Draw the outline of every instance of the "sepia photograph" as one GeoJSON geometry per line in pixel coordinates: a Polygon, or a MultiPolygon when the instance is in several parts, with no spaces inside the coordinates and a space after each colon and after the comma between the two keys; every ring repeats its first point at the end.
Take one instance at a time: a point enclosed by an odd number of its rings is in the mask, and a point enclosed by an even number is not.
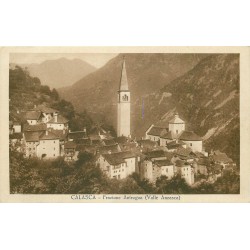
{"type": "Polygon", "coordinates": [[[158,195],[167,194],[172,195],[195,194],[240,194],[240,53],[155,53],[123,53],[116,50],[115,53],[9,53],[9,194],[76,194],[129,195],[140,194],[158,195]]]}

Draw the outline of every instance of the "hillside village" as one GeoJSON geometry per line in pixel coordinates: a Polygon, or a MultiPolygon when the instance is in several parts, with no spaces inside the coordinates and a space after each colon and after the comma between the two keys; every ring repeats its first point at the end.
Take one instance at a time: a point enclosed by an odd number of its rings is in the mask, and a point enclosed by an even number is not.
{"type": "Polygon", "coordinates": [[[93,155],[96,163],[109,179],[124,179],[134,173],[138,174],[142,180],[146,179],[154,185],[159,177],[164,176],[170,179],[177,175],[184,179],[188,185],[192,186],[203,180],[213,184],[226,171],[235,171],[236,164],[224,153],[217,151],[206,152],[203,143],[203,139],[194,132],[186,130],[186,123],[177,112],[173,116],[165,125],[158,126],[153,124],[145,131],[145,135],[139,139],[132,137],[130,131],[130,94],[126,70],[125,61],[124,59],[122,68],[120,84],[118,92],[117,109],[117,136],[112,136],[109,130],[97,125],[88,130],[85,126],[79,131],[71,131],[69,120],[64,117],[61,112],[44,104],[34,105],[32,109],[12,111],[10,115],[9,131],[10,137],[10,147],[23,153],[26,158],[38,158],[43,160],[52,159],[63,157],[66,162],[75,162],[81,152],[87,152],[93,155]]]}

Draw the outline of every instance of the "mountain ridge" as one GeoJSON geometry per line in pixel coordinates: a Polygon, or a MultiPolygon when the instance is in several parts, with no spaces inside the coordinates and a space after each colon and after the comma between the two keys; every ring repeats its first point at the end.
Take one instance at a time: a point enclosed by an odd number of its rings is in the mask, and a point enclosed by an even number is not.
{"type": "Polygon", "coordinates": [[[47,60],[40,63],[24,64],[16,64],[23,68],[27,68],[31,76],[38,77],[43,84],[47,85],[52,88],[58,88],[66,86],[69,86],[78,80],[90,73],[95,72],[96,68],[90,64],[80,59],[76,58],[71,60],[64,57],[63,58],[47,60]]]}

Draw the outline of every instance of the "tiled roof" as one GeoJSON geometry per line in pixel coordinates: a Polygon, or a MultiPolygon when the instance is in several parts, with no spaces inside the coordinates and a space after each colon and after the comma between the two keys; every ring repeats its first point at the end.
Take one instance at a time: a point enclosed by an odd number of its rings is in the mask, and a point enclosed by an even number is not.
{"type": "Polygon", "coordinates": [[[146,157],[150,159],[162,157],[165,157],[165,152],[161,150],[156,150],[154,151],[150,151],[145,153],[146,157]]]}
{"type": "Polygon", "coordinates": [[[165,160],[155,160],[154,163],[155,164],[159,166],[170,166],[174,164],[172,163],[171,162],[171,161],[167,159],[165,160]]]}
{"type": "Polygon", "coordinates": [[[202,157],[204,158],[199,158],[197,164],[202,165],[208,166],[209,162],[208,158],[206,158],[202,157]]]}
{"type": "Polygon", "coordinates": [[[197,135],[192,131],[183,131],[179,138],[180,140],[187,141],[202,141],[202,138],[197,135]]]}
{"type": "Polygon", "coordinates": [[[31,125],[25,124],[24,127],[24,131],[45,131],[47,127],[48,126],[44,123],[40,123],[42,124],[31,125]]]}
{"type": "Polygon", "coordinates": [[[41,140],[54,140],[59,139],[59,136],[58,136],[52,132],[48,131],[44,131],[46,132],[42,132],[39,138],[41,140]]]}
{"type": "Polygon", "coordinates": [[[10,134],[9,137],[11,139],[22,139],[23,137],[22,133],[12,133],[14,134],[10,134]]]}
{"type": "Polygon", "coordinates": [[[216,162],[228,163],[232,163],[233,161],[232,159],[228,157],[225,153],[221,153],[217,155],[212,155],[211,158],[213,160],[216,162]]]}
{"type": "Polygon", "coordinates": [[[159,127],[153,126],[147,134],[150,135],[157,136],[161,136],[167,132],[166,128],[159,127]]]}
{"type": "Polygon", "coordinates": [[[168,132],[162,135],[161,138],[166,139],[170,139],[171,140],[176,138],[176,137],[172,131],[168,131],[168,132]]]}
{"type": "Polygon", "coordinates": [[[157,146],[157,142],[152,141],[148,139],[146,140],[139,140],[136,142],[140,145],[139,146],[147,148],[153,148],[157,146]]]}
{"type": "Polygon", "coordinates": [[[127,143],[119,144],[123,151],[127,151],[130,150],[130,151],[136,148],[137,146],[138,145],[134,142],[125,142],[127,143]]]}
{"type": "Polygon", "coordinates": [[[86,138],[86,132],[84,131],[72,131],[68,133],[68,139],[76,140],[79,139],[86,138]]]}
{"type": "Polygon", "coordinates": [[[58,123],[63,124],[68,123],[68,120],[64,117],[62,115],[58,114],[57,117],[57,121],[56,123],[55,116],[51,119],[47,122],[49,123],[53,123],[58,124],[58,123]]]}
{"type": "Polygon", "coordinates": [[[113,165],[117,165],[123,163],[125,163],[125,159],[132,158],[136,157],[137,156],[133,153],[129,151],[124,151],[126,152],[121,152],[109,154],[103,154],[103,156],[109,163],[109,164],[113,165]]]}
{"type": "Polygon", "coordinates": [[[73,140],[78,144],[87,145],[91,145],[91,140],[88,138],[82,138],[80,139],[73,140]]]}
{"type": "Polygon", "coordinates": [[[179,149],[178,147],[175,153],[178,155],[182,156],[189,157],[192,152],[193,151],[189,148],[185,148],[181,147],[179,149]]]}
{"type": "Polygon", "coordinates": [[[43,112],[44,113],[54,113],[59,111],[49,107],[47,107],[44,105],[38,105],[38,106],[34,108],[34,110],[43,112]]]}
{"type": "Polygon", "coordinates": [[[173,141],[171,142],[170,142],[166,145],[169,150],[172,149],[176,149],[180,147],[182,147],[182,146],[184,143],[180,141],[176,142],[177,141],[173,141]]]}
{"type": "Polygon", "coordinates": [[[36,132],[31,131],[33,132],[27,131],[23,133],[25,134],[24,135],[25,141],[30,142],[34,142],[39,141],[39,137],[42,132],[41,132],[34,131],[36,132]]]}
{"type": "Polygon", "coordinates": [[[69,141],[64,144],[64,149],[75,149],[77,145],[73,142],[71,141],[69,141]]]}
{"type": "Polygon", "coordinates": [[[98,150],[100,154],[108,154],[109,152],[113,153],[120,152],[121,150],[120,146],[117,144],[113,145],[111,145],[99,147],[98,147],[97,151],[98,150]]]}
{"type": "Polygon", "coordinates": [[[28,111],[26,112],[25,113],[25,119],[30,120],[38,120],[40,117],[41,116],[41,112],[39,111],[28,111]]]}
{"type": "Polygon", "coordinates": [[[51,129],[51,131],[49,127],[49,131],[50,131],[56,135],[57,135],[60,140],[66,140],[68,134],[68,130],[59,130],[51,129]]]}

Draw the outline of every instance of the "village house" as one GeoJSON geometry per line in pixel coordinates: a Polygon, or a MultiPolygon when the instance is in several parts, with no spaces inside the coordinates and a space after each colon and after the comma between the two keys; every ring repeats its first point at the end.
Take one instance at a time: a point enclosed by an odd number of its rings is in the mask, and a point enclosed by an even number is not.
{"type": "Polygon", "coordinates": [[[40,105],[36,106],[36,104],[33,110],[38,111],[40,111],[42,114],[42,122],[45,123],[46,123],[52,119],[54,115],[58,113],[58,111],[54,109],[47,107],[44,105],[40,105]]]}
{"type": "Polygon", "coordinates": [[[53,118],[50,119],[46,124],[47,124],[47,128],[53,128],[55,130],[68,130],[69,126],[68,128],[68,120],[61,115],[56,113],[55,113],[53,117],[53,118]]]}
{"type": "Polygon", "coordinates": [[[223,153],[218,150],[217,150],[213,152],[212,153],[210,156],[211,161],[215,163],[216,164],[221,165],[223,168],[224,169],[227,167],[231,164],[233,164],[233,160],[232,159],[228,157],[226,153],[223,153]]]}
{"type": "Polygon", "coordinates": [[[64,148],[64,153],[65,161],[76,161],[77,159],[77,157],[78,153],[77,155],[76,150],[77,144],[72,141],[67,141],[66,143],[65,141],[64,148]]]}
{"type": "Polygon", "coordinates": [[[174,176],[175,172],[174,165],[170,160],[166,158],[167,159],[155,160],[151,159],[145,160],[141,166],[140,171],[140,178],[143,179],[148,179],[150,182],[155,183],[158,177],[159,178],[161,176],[165,176],[169,179],[170,179],[174,176]]]}
{"type": "Polygon", "coordinates": [[[41,132],[43,133],[39,136],[39,142],[37,146],[37,157],[40,158],[55,158],[61,155],[60,148],[60,140],[58,136],[51,132],[47,130],[45,132],[41,132]]]}
{"type": "Polygon", "coordinates": [[[101,170],[110,178],[123,179],[135,172],[138,172],[136,155],[133,153],[129,151],[125,151],[125,152],[112,153],[106,154],[101,154],[98,158],[96,163],[100,166],[101,170]]]}
{"type": "Polygon", "coordinates": [[[26,112],[24,112],[24,117],[30,126],[31,125],[35,125],[42,122],[42,112],[40,111],[30,110],[26,112]]]}
{"type": "Polygon", "coordinates": [[[192,131],[183,131],[179,138],[179,140],[183,141],[185,144],[191,148],[193,152],[201,152],[203,151],[202,144],[202,139],[192,131]]]}
{"type": "Polygon", "coordinates": [[[150,182],[155,183],[156,179],[162,175],[162,174],[168,177],[168,178],[173,177],[174,169],[174,165],[171,161],[172,155],[163,151],[164,150],[156,150],[154,151],[150,151],[143,154],[145,154],[145,158],[141,163],[139,168],[140,172],[140,178],[143,179],[148,179],[150,182]]]}
{"type": "Polygon", "coordinates": [[[183,179],[184,178],[188,185],[193,185],[195,181],[194,178],[194,167],[189,163],[183,160],[177,159],[174,161],[176,169],[176,174],[180,175],[183,179]]]}
{"type": "Polygon", "coordinates": [[[61,155],[60,137],[56,135],[50,131],[46,130],[41,130],[33,131],[35,130],[31,131],[24,131],[24,133],[25,153],[26,157],[51,158],[55,158],[61,155]]]}

